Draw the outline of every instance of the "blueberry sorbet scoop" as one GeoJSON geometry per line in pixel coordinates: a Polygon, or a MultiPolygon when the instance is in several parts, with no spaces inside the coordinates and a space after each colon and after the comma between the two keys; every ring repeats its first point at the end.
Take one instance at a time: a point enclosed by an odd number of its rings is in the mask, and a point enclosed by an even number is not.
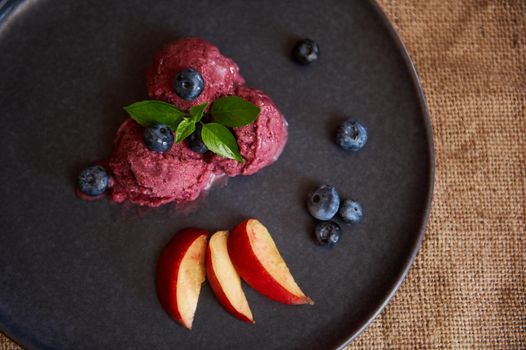
{"type": "Polygon", "coordinates": [[[227,95],[239,96],[258,106],[261,112],[255,122],[232,130],[238,144],[240,152],[245,161],[240,162],[222,157],[209,152],[195,135],[183,142],[171,144],[174,136],[165,134],[166,128],[158,127],[147,131],[145,136],[144,128],[131,119],[126,120],[119,129],[114,140],[114,149],[108,163],[108,170],[112,177],[111,199],[116,202],[129,201],[139,205],[156,207],[169,202],[181,203],[194,200],[220,177],[254,174],[277,160],[286,144],[288,134],[286,121],[269,96],[261,91],[245,86],[244,81],[235,62],[231,59],[222,55],[216,47],[201,39],[195,38],[187,38],[168,44],[157,54],[147,71],[147,87],[150,98],[157,99],[173,104],[181,110],[186,111],[193,106],[206,102],[212,104],[214,100],[227,95]],[[181,79],[189,84],[177,86],[177,76],[181,79]]]}

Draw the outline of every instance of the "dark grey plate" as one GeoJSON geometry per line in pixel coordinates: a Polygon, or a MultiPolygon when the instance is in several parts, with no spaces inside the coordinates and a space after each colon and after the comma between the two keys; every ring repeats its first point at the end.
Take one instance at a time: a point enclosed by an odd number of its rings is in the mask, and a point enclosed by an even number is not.
{"type": "Polygon", "coordinates": [[[0,184],[0,329],[27,348],[257,349],[326,349],[340,346],[356,336],[385,306],[405,276],[418,249],[429,210],[433,178],[433,155],[431,131],[422,92],[409,58],[384,15],[369,1],[167,1],[32,1],[3,3],[0,27],[0,184]],[[278,163],[253,176],[233,178],[226,187],[216,188],[185,215],[171,206],[150,210],[100,201],[87,203],[74,197],[74,179],[80,168],[109,154],[114,133],[126,116],[120,107],[146,97],[144,71],[151,57],[162,44],[183,36],[203,36],[237,61],[248,84],[267,91],[288,119],[290,139],[278,163]],[[185,330],[168,317],[158,303],[154,287],[154,269],[159,251],[176,231],[190,224],[212,230],[230,228],[246,217],[256,217],[267,225],[299,285],[317,302],[314,306],[289,306],[270,301],[245,285],[245,290],[257,322],[254,326],[239,322],[223,310],[206,284],[203,288],[192,332],[185,330]],[[343,196],[361,200],[366,214],[362,224],[345,228],[343,239],[333,250],[322,249],[313,242],[313,221],[303,207],[307,192],[321,182],[334,184],[343,196]],[[363,151],[346,154],[332,142],[336,124],[349,117],[362,119],[370,129],[370,140],[363,151]],[[323,53],[320,64],[307,68],[294,65],[288,56],[292,43],[303,36],[318,40],[323,53]]]}

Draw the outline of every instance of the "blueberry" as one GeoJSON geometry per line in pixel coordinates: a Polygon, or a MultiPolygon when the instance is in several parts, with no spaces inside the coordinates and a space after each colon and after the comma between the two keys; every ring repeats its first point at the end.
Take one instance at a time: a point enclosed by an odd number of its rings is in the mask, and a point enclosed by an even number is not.
{"type": "Polygon", "coordinates": [[[362,219],[363,213],[362,207],[360,203],[352,200],[344,200],[339,210],[339,215],[344,222],[355,224],[359,223],[362,219]]]}
{"type": "Polygon", "coordinates": [[[185,100],[194,100],[200,95],[204,88],[204,81],[200,73],[192,68],[189,68],[184,70],[177,73],[173,82],[173,88],[178,96],[185,100]]]}
{"type": "Polygon", "coordinates": [[[318,61],[320,55],[320,51],[319,47],[317,43],[310,39],[304,39],[299,41],[298,41],[294,47],[292,52],[292,56],[293,60],[300,64],[304,65],[308,65],[318,61]]]}
{"type": "Polygon", "coordinates": [[[336,140],[337,144],[346,150],[357,151],[363,148],[366,143],[368,138],[368,134],[367,129],[361,122],[348,120],[341,124],[337,131],[336,140]]]}
{"type": "Polygon", "coordinates": [[[197,123],[195,131],[188,137],[187,142],[191,150],[197,153],[201,153],[201,154],[205,153],[209,150],[208,149],[202,140],[201,133],[202,127],[201,123],[197,123]]]}
{"type": "Polygon", "coordinates": [[[336,223],[332,221],[321,221],[316,225],[315,230],[315,235],[317,240],[320,245],[329,247],[333,247],[340,240],[342,232],[340,226],[336,223]]]}
{"type": "Polygon", "coordinates": [[[98,165],[94,165],[86,168],[82,170],[78,177],[78,186],[80,191],[85,194],[89,196],[96,196],[100,195],[104,193],[108,187],[109,181],[109,177],[106,171],[102,166],[98,165]]]}
{"type": "Polygon", "coordinates": [[[170,149],[174,142],[174,136],[171,129],[165,125],[155,125],[145,128],[143,135],[145,144],[149,150],[156,152],[164,153],[170,149]]]}
{"type": "Polygon", "coordinates": [[[329,220],[334,217],[338,210],[340,202],[339,196],[334,186],[326,185],[322,185],[313,192],[309,194],[308,202],[307,206],[309,211],[314,218],[321,220],[329,220]]]}

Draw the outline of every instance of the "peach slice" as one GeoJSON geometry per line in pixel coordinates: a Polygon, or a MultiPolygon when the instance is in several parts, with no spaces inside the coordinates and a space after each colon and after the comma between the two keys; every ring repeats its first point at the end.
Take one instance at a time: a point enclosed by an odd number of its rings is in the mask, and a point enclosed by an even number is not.
{"type": "Polygon", "coordinates": [[[227,242],[229,254],[233,264],[241,277],[250,285],[259,292],[273,300],[287,304],[313,304],[313,300],[305,295],[296,283],[267,229],[257,219],[249,219],[237,225],[230,235],[227,242]]]}
{"type": "Polygon", "coordinates": [[[188,228],[177,233],[172,239],[163,249],[158,261],[156,279],[157,294],[161,303],[169,315],[187,328],[191,329],[202,283],[205,281],[205,259],[208,233],[206,231],[194,228],[188,228]]]}
{"type": "Polygon", "coordinates": [[[211,236],[208,246],[206,260],[207,274],[208,280],[217,298],[226,310],[239,319],[246,322],[255,323],[245,295],[241,286],[241,280],[233,265],[229,256],[227,247],[228,231],[219,231],[211,236]]]}

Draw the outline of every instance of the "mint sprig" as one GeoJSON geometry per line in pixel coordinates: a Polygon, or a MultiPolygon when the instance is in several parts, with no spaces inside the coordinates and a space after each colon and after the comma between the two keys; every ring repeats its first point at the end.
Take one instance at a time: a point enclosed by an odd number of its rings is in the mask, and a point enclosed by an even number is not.
{"type": "Polygon", "coordinates": [[[144,100],[146,101],[137,102],[125,107],[124,108],[133,119],[139,124],[146,127],[155,124],[161,124],[169,126],[174,131],[185,115],[184,113],[172,105],[161,101],[153,100],[144,100]]]}
{"type": "Polygon", "coordinates": [[[176,132],[176,143],[179,143],[195,132],[197,123],[201,123],[201,138],[209,150],[221,156],[239,161],[244,161],[241,155],[235,138],[232,132],[228,127],[240,127],[254,122],[259,115],[261,108],[238,96],[226,96],[214,101],[210,109],[210,115],[214,122],[206,123],[202,120],[209,103],[197,105],[189,109],[188,113],[183,112],[170,104],[155,100],[147,100],[134,103],[124,108],[137,123],[145,127],[157,124],[162,124],[166,125],[176,132]]]}
{"type": "Polygon", "coordinates": [[[189,136],[194,132],[196,128],[196,124],[194,120],[190,118],[184,118],[179,124],[176,131],[176,138],[174,142],[179,143],[183,140],[189,136]]]}
{"type": "Polygon", "coordinates": [[[202,118],[207,107],[208,107],[208,103],[202,103],[204,104],[197,105],[190,108],[189,112],[191,117],[194,122],[199,122],[202,118]]]}
{"type": "Polygon", "coordinates": [[[260,108],[240,97],[234,96],[226,96],[215,101],[211,109],[211,115],[215,121],[226,126],[233,127],[240,127],[251,123],[255,121],[259,114],[260,108]]]}
{"type": "Polygon", "coordinates": [[[221,156],[243,162],[244,160],[241,155],[235,138],[229,129],[218,123],[210,123],[206,124],[203,124],[201,135],[203,142],[209,150],[221,156]]]}

